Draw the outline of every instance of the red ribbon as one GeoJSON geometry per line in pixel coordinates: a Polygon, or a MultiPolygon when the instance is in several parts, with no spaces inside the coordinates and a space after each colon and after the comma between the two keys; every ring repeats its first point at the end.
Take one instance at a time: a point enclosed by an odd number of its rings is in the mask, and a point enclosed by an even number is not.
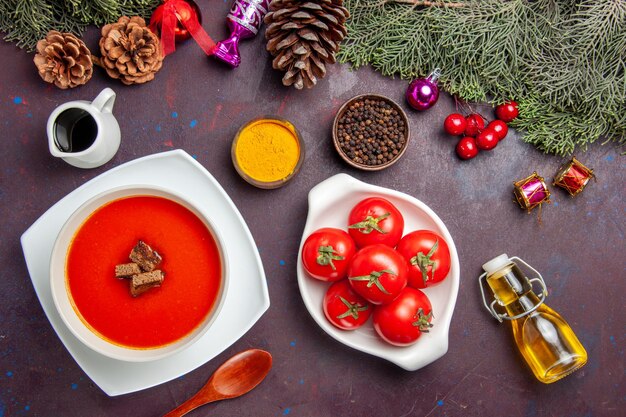
{"type": "Polygon", "coordinates": [[[166,0],[162,6],[163,10],[160,33],[161,37],[161,44],[165,57],[175,51],[175,29],[179,21],[187,30],[206,55],[213,55],[215,48],[215,42],[209,36],[199,23],[197,18],[193,18],[186,20],[180,19],[179,7],[184,7],[189,8],[191,6],[183,0],[166,0]]]}

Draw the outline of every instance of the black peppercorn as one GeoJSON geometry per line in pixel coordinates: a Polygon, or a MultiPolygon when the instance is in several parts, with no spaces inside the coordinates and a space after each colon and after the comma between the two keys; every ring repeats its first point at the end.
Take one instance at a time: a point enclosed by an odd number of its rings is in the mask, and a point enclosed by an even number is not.
{"type": "Polygon", "coordinates": [[[385,164],[397,157],[402,149],[406,144],[406,127],[401,114],[388,103],[382,100],[360,99],[350,105],[344,113],[338,118],[337,127],[340,148],[345,155],[354,162],[368,166],[381,165],[385,164]]]}

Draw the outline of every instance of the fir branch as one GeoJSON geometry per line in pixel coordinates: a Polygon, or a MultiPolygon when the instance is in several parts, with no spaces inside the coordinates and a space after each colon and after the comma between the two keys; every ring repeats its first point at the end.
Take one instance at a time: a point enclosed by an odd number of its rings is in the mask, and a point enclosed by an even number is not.
{"type": "Polygon", "coordinates": [[[43,38],[47,32],[47,27],[51,25],[53,21],[53,6],[44,2],[36,3],[26,0],[14,0],[9,2],[2,2],[3,10],[0,10],[0,14],[10,16],[6,26],[1,27],[2,31],[6,33],[5,40],[10,41],[16,41],[18,47],[31,46],[33,47],[39,39],[43,38]],[[21,30],[26,30],[24,36],[21,30]]]}
{"type": "Polygon", "coordinates": [[[0,5],[0,31],[4,33],[4,41],[15,42],[18,47],[33,51],[38,40],[43,38],[51,29],[80,35],[87,25],[101,26],[107,23],[113,22],[123,15],[131,16],[136,15],[148,18],[156,7],[160,4],[162,0],[54,0],[50,1],[42,0],[1,0],[0,5]]]}
{"type": "Polygon", "coordinates": [[[413,0],[371,2],[358,0],[345,0],[344,4],[351,12],[347,37],[339,54],[340,60],[356,67],[369,64],[386,75],[407,78],[426,75],[436,66],[444,69],[440,82],[444,89],[466,101],[490,101],[497,103],[513,98],[520,103],[521,113],[514,126],[525,131],[524,139],[544,151],[564,155],[587,146],[602,137],[620,143],[626,142],[626,9],[625,0],[610,0],[599,2],[591,0],[509,0],[467,0],[464,7],[417,7],[413,0]]]}
{"type": "Polygon", "coordinates": [[[383,0],[382,3],[389,3],[406,4],[414,6],[435,7],[464,7],[467,5],[464,3],[452,3],[441,1],[414,0],[383,0]]]}

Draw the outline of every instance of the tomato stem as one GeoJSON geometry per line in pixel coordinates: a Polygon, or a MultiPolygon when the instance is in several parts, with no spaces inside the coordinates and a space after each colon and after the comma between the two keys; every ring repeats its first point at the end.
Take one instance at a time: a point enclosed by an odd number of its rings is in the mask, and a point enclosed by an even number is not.
{"type": "Polygon", "coordinates": [[[359,306],[358,302],[353,304],[341,296],[339,297],[342,302],[348,309],[342,314],[336,317],[337,319],[341,319],[345,318],[349,316],[356,320],[359,316],[359,312],[368,310],[368,306],[359,306]]]}
{"type": "Polygon", "coordinates": [[[369,275],[353,277],[349,277],[349,280],[358,281],[368,281],[367,286],[369,288],[375,285],[379,290],[385,294],[390,294],[383,286],[379,279],[385,272],[392,275],[398,275],[394,271],[386,269],[379,271],[372,271],[369,275]]]}
{"type": "Polygon", "coordinates": [[[418,327],[420,331],[424,333],[428,333],[429,329],[433,327],[433,324],[429,322],[433,317],[432,310],[429,314],[425,315],[423,309],[419,308],[416,314],[417,320],[411,325],[418,327]]]}
{"type": "Polygon", "coordinates": [[[434,254],[438,248],[438,238],[435,243],[430,250],[426,256],[420,251],[413,257],[410,260],[411,265],[418,266],[422,274],[423,281],[425,286],[428,279],[428,267],[431,266],[431,279],[434,279],[434,275],[436,270],[436,262],[431,259],[434,254]]]}
{"type": "Polygon", "coordinates": [[[332,260],[343,260],[344,258],[343,256],[337,255],[337,253],[331,245],[327,246],[320,246],[318,249],[318,256],[316,259],[317,264],[324,266],[330,265],[333,271],[337,270],[332,260]]]}
{"type": "Polygon", "coordinates": [[[391,215],[390,211],[378,217],[376,217],[369,215],[362,221],[348,226],[349,229],[359,229],[360,232],[364,234],[369,234],[375,230],[382,234],[386,234],[388,232],[383,231],[381,227],[380,227],[378,223],[391,215]]]}

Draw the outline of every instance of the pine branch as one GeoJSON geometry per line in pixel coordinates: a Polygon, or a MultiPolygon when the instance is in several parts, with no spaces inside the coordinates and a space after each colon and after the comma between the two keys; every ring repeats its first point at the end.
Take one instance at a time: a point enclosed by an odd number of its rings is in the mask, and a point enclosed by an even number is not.
{"type": "Polygon", "coordinates": [[[54,0],[50,1],[42,0],[1,0],[0,5],[0,31],[4,33],[4,41],[16,42],[18,47],[32,51],[38,40],[43,38],[52,29],[79,35],[83,32],[86,26],[91,24],[99,26],[115,21],[122,15],[132,16],[137,15],[148,18],[156,7],[160,4],[162,0],[54,0]]]}
{"type": "Polygon", "coordinates": [[[436,66],[444,69],[439,82],[444,89],[466,101],[490,101],[497,103],[513,98],[520,103],[520,119],[513,124],[526,132],[524,139],[544,151],[564,155],[587,146],[601,138],[620,143],[626,140],[626,1],[560,0],[467,0],[464,7],[416,7],[417,0],[386,0],[375,2],[360,0],[345,0],[344,4],[351,12],[347,37],[339,54],[340,60],[358,66],[369,64],[386,75],[407,78],[426,75],[436,66]]]}
{"type": "Polygon", "coordinates": [[[47,32],[46,28],[53,23],[53,12],[52,5],[45,3],[47,2],[35,3],[26,0],[14,0],[2,3],[5,8],[0,11],[2,15],[6,14],[9,18],[7,25],[2,27],[2,31],[6,33],[5,40],[10,41],[17,41],[17,46],[22,47],[30,45],[35,45],[38,40],[44,37],[47,32]]]}
{"type": "Polygon", "coordinates": [[[382,3],[389,3],[406,4],[414,6],[435,7],[466,7],[466,3],[453,3],[441,1],[413,0],[383,0],[382,3]]]}

